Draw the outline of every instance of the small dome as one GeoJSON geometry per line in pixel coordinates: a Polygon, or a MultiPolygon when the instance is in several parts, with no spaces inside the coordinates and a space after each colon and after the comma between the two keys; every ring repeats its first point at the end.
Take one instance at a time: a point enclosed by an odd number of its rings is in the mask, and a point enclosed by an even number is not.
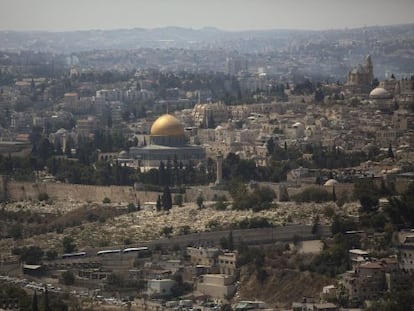
{"type": "Polygon", "coordinates": [[[378,87],[377,87],[370,92],[369,97],[371,99],[388,99],[392,97],[390,93],[386,90],[384,88],[378,87]]]}
{"type": "Polygon", "coordinates": [[[151,128],[151,136],[183,136],[185,135],[183,126],[179,120],[173,116],[169,114],[164,114],[156,120],[153,124],[151,128]]]}
{"type": "Polygon", "coordinates": [[[292,128],[296,128],[303,127],[302,123],[298,122],[297,122],[293,124],[292,127],[292,128]]]}
{"type": "Polygon", "coordinates": [[[334,179],[329,179],[329,180],[325,182],[324,186],[332,186],[336,184],[339,184],[337,183],[339,182],[334,179]]]}
{"type": "Polygon", "coordinates": [[[67,132],[67,130],[63,128],[60,128],[56,133],[56,134],[60,134],[60,135],[68,133],[67,132]]]}

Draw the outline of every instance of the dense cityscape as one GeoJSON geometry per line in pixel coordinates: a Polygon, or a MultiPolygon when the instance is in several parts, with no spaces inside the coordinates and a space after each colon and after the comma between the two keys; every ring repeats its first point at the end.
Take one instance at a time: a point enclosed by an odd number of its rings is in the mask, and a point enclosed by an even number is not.
{"type": "Polygon", "coordinates": [[[328,30],[286,30],[224,31],[211,27],[196,29],[175,27],[59,32],[0,32],[0,310],[96,310],[209,311],[286,310],[302,311],[377,310],[413,310],[414,302],[414,122],[414,24],[328,30]]]}

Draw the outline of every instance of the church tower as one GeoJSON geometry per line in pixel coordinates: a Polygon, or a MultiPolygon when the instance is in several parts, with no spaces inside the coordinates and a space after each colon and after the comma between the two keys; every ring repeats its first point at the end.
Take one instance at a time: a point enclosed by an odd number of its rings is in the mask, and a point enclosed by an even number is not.
{"type": "Polygon", "coordinates": [[[222,172],[223,156],[220,150],[217,155],[217,165],[216,176],[216,180],[215,184],[218,185],[222,184],[222,172]]]}
{"type": "Polygon", "coordinates": [[[367,84],[371,84],[374,78],[373,67],[372,60],[370,55],[368,55],[366,59],[366,67],[365,65],[367,76],[367,84]]]}

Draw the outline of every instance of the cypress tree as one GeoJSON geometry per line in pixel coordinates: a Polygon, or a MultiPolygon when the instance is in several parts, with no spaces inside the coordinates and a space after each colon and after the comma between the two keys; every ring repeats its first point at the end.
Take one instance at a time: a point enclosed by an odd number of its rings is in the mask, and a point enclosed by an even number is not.
{"type": "Polygon", "coordinates": [[[388,157],[393,159],[394,157],[393,148],[392,150],[392,146],[393,145],[389,144],[388,153],[388,157]]]}
{"type": "Polygon", "coordinates": [[[39,311],[38,304],[37,293],[35,290],[34,295],[32,301],[32,311],[39,311]]]}
{"type": "Polygon", "coordinates": [[[49,304],[49,299],[47,286],[45,286],[45,304],[44,311],[52,311],[49,304]]]}
{"type": "Polygon", "coordinates": [[[156,206],[157,211],[160,211],[162,207],[161,198],[161,197],[159,194],[157,199],[156,206]]]}
{"type": "Polygon", "coordinates": [[[228,240],[228,249],[231,251],[235,250],[234,249],[234,245],[233,234],[232,230],[230,230],[228,240]]]}
{"type": "Polygon", "coordinates": [[[170,190],[168,186],[166,186],[163,193],[162,200],[164,210],[170,210],[172,207],[172,199],[170,190]]]}

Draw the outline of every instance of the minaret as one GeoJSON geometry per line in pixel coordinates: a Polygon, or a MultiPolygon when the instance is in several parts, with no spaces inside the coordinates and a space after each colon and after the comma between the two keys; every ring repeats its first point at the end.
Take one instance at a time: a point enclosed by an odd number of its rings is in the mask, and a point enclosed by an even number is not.
{"type": "Polygon", "coordinates": [[[222,170],[223,156],[221,152],[222,151],[218,151],[217,158],[216,156],[217,166],[217,170],[216,175],[217,175],[215,184],[217,185],[222,184],[222,170]]]}

